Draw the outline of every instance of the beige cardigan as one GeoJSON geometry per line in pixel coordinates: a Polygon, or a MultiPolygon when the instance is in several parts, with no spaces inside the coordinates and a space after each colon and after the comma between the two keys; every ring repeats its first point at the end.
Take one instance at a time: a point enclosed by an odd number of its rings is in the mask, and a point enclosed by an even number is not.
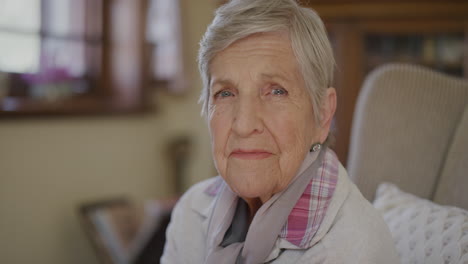
{"type": "MultiPolygon", "coordinates": [[[[267,259],[268,263],[278,264],[283,263],[357,263],[362,264],[369,263],[399,263],[399,261],[390,232],[381,216],[361,194],[355,185],[350,181],[344,168],[340,165],[337,185],[325,217],[312,241],[313,246],[307,249],[300,249],[283,238],[278,238],[274,248],[267,259]]],[[[213,207],[215,198],[203,192],[215,179],[209,179],[195,185],[186,192],[176,206],[172,214],[172,219],[167,231],[167,240],[161,262],[165,264],[186,263],[204,263],[205,253],[206,230],[208,226],[210,213],[213,207]]]]}

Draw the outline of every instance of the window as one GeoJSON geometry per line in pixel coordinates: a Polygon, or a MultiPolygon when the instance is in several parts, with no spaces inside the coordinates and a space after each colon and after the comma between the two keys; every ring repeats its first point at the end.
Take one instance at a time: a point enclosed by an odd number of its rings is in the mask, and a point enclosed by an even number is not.
{"type": "Polygon", "coordinates": [[[137,111],[144,107],[143,97],[145,52],[144,43],[146,1],[106,0],[0,0],[0,115],[60,114],[120,112],[137,111]]]}
{"type": "Polygon", "coordinates": [[[171,94],[181,94],[187,90],[187,82],[184,71],[183,62],[182,34],[181,29],[181,8],[178,0],[149,0],[147,30],[146,35],[150,50],[149,78],[160,84],[162,80],[171,94]]]}
{"type": "Polygon", "coordinates": [[[40,1],[26,1],[4,0],[0,2],[0,68],[2,71],[11,72],[28,73],[37,72],[39,66],[40,40],[39,36],[40,32],[40,1]]]}

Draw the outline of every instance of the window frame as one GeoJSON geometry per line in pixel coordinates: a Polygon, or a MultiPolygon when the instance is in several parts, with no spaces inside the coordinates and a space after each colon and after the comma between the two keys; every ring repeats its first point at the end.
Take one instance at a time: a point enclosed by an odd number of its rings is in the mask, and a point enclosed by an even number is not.
{"type": "MultiPolygon", "coordinates": [[[[145,70],[149,64],[147,46],[145,41],[147,0],[134,1],[120,0],[102,0],[102,36],[100,65],[96,83],[96,87],[92,87],[92,91],[83,95],[52,101],[40,101],[25,97],[5,97],[0,100],[0,117],[36,116],[41,115],[55,116],[68,115],[76,115],[130,113],[143,112],[149,108],[147,97],[147,74],[145,70]],[[119,30],[119,25],[137,30],[119,30]]],[[[44,34],[42,29],[40,35],[44,34]]]]}

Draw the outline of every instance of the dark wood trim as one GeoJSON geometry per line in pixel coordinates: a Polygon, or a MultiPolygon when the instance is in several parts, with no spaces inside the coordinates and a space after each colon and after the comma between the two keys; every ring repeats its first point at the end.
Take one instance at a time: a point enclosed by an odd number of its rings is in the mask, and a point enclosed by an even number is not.
{"type": "Polygon", "coordinates": [[[335,54],[337,66],[337,72],[335,80],[335,87],[337,91],[338,101],[337,110],[335,114],[335,131],[336,141],[334,149],[343,164],[346,164],[346,160],[342,157],[347,157],[352,118],[353,117],[356,95],[364,77],[363,67],[361,58],[364,52],[362,49],[363,46],[361,34],[359,27],[341,23],[329,24],[334,34],[335,44],[335,54]],[[353,67],[345,67],[345,65],[353,65],[353,67]]]}
{"type": "Polygon", "coordinates": [[[388,19],[375,21],[373,20],[356,22],[362,30],[368,33],[391,34],[424,34],[447,33],[458,33],[463,32],[468,25],[468,16],[465,20],[455,19],[433,19],[429,21],[410,19],[404,19],[392,20],[388,19]]]}
{"type": "Polygon", "coordinates": [[[137,104],[122,104],[122,102],[117,99],[108,98],[91,95],[73,98],[69,98],[56,101],[37,101],[29,99],[9,97],[10,98],[4,98],[1,105],[0,118],[18,117],[22,116],[26,117],[39,116],[52,116],[75,115],[109,114],[130,113],[141,113],[150,110],[148,106],[137,104]]]}
{"type": "Polygon", "coordinates": [[[468,78],[468,23],[465,23],[465,28],[464,32],[465,37],[464,42],[464,53],[465,55],[463,63],[464,63],[464,74],[465,78],[468,78]]]}
{"type": "Polygon", "coordinates": [[[465,19],[468,12],[468,2],[456,1],[440,1],[436,2],[426,1],[422,1],[414,2],[410,1],[400,2],[390,2],[378,1],[368,2],[355,1],[347,3],[309,3],[304,5],[313,9],[319,14],[321,18],[328,21],[335,20],[348,20],[385,19],[399,19],[404,18],[413,19],[453,18],[465,19]]]}

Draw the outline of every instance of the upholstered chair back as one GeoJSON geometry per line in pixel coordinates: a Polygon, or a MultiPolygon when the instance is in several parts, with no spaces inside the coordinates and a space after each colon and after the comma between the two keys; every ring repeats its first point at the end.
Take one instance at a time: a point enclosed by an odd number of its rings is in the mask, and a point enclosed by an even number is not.
{"type": "Polygon", "coordinates": [[[347,165],[350,176],[368,200],[373,201],[378,184],[384,181],[394,183],[405,191],[441,204],[449,204],[468,209],[468,80],[453,77],[419,66],[400,64],[389,64],[377,68],[368,75],[362,87],[354,114],[350,148],[347,165]]]}

